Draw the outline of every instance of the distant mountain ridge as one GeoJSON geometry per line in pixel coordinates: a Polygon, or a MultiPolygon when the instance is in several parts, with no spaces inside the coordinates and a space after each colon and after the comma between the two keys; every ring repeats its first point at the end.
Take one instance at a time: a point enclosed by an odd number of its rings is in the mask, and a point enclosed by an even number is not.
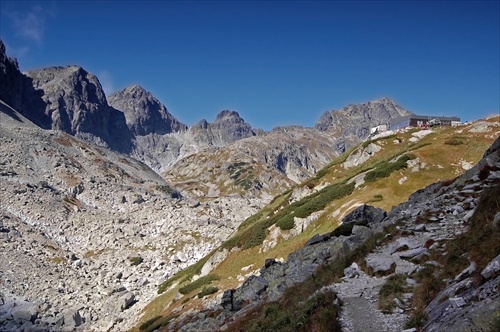
{"type": "Polygon", "coordinates": [[[7,57],[3,43],[0,48],[1,74],[2,81],[16,83],[5,85],[1,98],[44,129],[57,129],[79,138],[126,154],[146,163],[156,171],[175,170],[175,164],[180,160],[193,154],[202,153],[205,149],[213,147],[224,149],[241,140],[252,139],[252,156],[264,156],[263,161],[296,182],[313,174],[335,156],[368,137],[371,127],[410,113],[388,98],[356,105],[349,105],[339,110],[326,112],[312,129],[295,126],[279,128],[267,133],[260,129],[252,128],[236,111],[222,110],[212,123],[204,120],[190,127],[176,119],[157,98],[140,86],[134,85],[106,96],[97,77],[78,66],[54,67],[31,71],[25,74],[19,72],[16,61],[7,57]],[[295,140],[290,132],[308,136],[308,140],[295,140]],[[282,146],[278,142],[286,142],[286,154],[270,146],[282,146]],[[315,159],[313,150],[321,146],[320,158],[315,159]],[[271,136],[274,142],[268,141],[271,136]]]}

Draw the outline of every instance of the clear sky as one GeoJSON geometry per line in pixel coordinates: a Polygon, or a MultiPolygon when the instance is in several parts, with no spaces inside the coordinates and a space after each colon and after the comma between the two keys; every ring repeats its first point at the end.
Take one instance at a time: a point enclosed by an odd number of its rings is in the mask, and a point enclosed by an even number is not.
{"type": "Polygon", "coordinates": [[[323,112],[388,96],[416,114],[460,116],[464,122],[500,112],[500,42],[499,1],[324,1],[320,2],[280,1],[214,1],[12,1],[0,0],[0,36],[6,45],[8,55],[17,58],[22,71],[58,65],[79,65],[97,76],[108,94],[136,83],[151,92],[181,121],[191,126],[203,118],[212,121],[217,113],[224,109],[236,110],[251,125],[268,130],[275,126],[293,124],[313,126],[323,112]]]}

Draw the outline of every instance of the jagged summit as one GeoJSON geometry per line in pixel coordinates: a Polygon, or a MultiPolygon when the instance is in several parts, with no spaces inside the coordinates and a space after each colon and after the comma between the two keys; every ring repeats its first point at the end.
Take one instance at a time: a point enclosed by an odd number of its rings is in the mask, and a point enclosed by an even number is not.
{"type": "Polygon", "coordinates": [[[34,89],[42,94],[41,98],[43,102],[30,110],[29,118],[36,117],[40,114],[45,114],[49,120],[48,127],[52,129],[58,129],[91,142],[108,147],[121,152],[130,152],[132,137],[126,125],[123,113],[109,106],[103,89],[97,77],[81,67],[72,65],[63,67],[51,67],[27,72],[26,74],[32,81],[34,89]]]}
{"type": "Polygon", "coordinates": [[[245,121],[241,117],[238,112],[229,110],[222,110],[216,117],[215,122],[230,121],[234,123],[242,123],[245,121]]]}
{"type": "Polygon", "coordinates": [[[162,135],[186,130],[187,126],[178,121],[172,114],[170,114],[165,106],[149,92],[139,85],[133,85],[120,91],[111,94],[108,99],[111,106],[121,111],[125,114],[127,125],[134,134],[143,136],[149,134],[157,134],[162,135]]]}

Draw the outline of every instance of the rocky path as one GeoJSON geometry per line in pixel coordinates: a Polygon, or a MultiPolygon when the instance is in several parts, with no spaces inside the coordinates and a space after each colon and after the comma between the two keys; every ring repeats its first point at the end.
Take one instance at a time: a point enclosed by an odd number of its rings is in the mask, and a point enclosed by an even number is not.
{"type": "Polygon", "coordinates": [[[332,285],[333,290],[336,292],[342,302],[342,310],[340,320],[343,331],[348,332],[379,331],[401,331],[408,316],[402,313],[384,314],[378,308],[378,294],[382,286],[386,281],[386,277],[379,278],[370,276],[359,270],[358,266],[354,264],[347,270],[353,278],[344,278],[344,282],[332,285]]]}

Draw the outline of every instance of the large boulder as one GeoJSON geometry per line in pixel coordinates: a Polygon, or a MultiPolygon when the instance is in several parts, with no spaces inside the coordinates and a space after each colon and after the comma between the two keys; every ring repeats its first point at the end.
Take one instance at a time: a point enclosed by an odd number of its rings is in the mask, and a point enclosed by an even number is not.
{"type": "Polygon", "coordinates": [[[130,307],[134,302],[135,298],[135,294],[133,292],[127,291],[117,299],[117,309],[120,309],[116,311],[123,311],[130,307]]]}
{"type": "Polygon", "coordinates": [[[79,312],[80,307],[76,307],[67,309],[63,312],[64,318],[64,326],[72,328],[79,326],[83,323],[83,320],[79,312]]]}
{"type": "Polygon", "coordinates": [[[343,218],[342,223],[347,224],[353,223],[366,225],[375,224],[381,222],[387,215],[386,211],[382,210],[382,209],[371,206],[364,204],[354,210],[345,217],[343,218]]]}

